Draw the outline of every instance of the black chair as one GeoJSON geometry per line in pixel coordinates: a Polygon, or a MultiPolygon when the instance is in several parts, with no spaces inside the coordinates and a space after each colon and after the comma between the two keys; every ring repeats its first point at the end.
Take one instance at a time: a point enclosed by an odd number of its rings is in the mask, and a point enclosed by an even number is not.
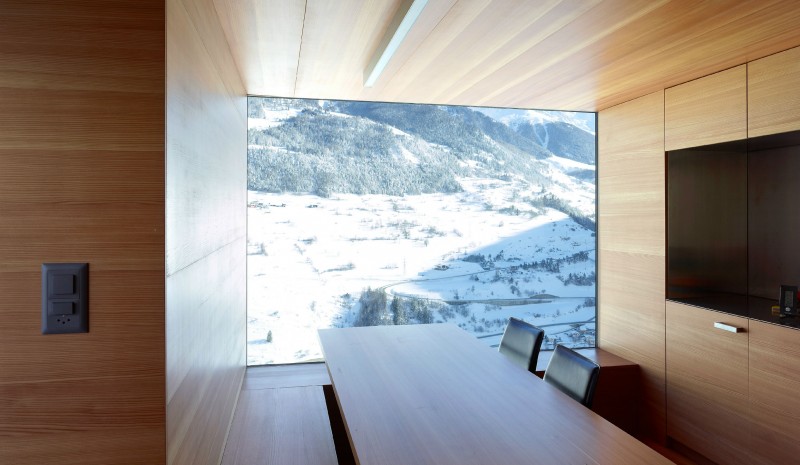
{"type": "Polygon", "coordinates": [[[524,321],[513,317],[511,317],[506,327],[498,348],[499,352],[506,356],[513,363],[535,374],[538,357],[543,340],[544,334],[543,330],[524,321]]]}
{"type": "Polygon", "coordinates": [[[557,345],[554,351],[544,376],[544,380],[587,407],[591,407],[596,386],[600,371],[600,366],[596,363],[564,345],[557,345]]]}

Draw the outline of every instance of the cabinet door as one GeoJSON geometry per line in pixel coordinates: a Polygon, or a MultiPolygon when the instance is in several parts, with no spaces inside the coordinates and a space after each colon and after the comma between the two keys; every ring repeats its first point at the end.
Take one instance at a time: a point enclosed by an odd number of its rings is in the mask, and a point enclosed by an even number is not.
{"type": "Polygon", "coordinates": [[[671,302],[666,302],[667,324],[666,338],[667,346],[667,435],[712,460],[722,464],[746,464],[753,463],[749,458],[748,379],[748,319],[671,302]],[[714,327],[715,321],[743,329],[738,333],[728,332],[714,327]]]}
{"type": "Polygon", "coordinates": [[[745,64],[670,88],[665,90],[665,150],[673,150],[743,139],[747,138],[747,69],[745,64]]]}
{"type": "Polygon", "coordinates": [[[750,406],[750,415],[752,422],[752,447],[754,463],[765,464],[781,464],[796,463],[800,455],[800,371],[800,331],[762,322],[750,321],[750,365],[749,372],[750,406]]]}
{"type": "Polygon", "coordinates": [[[749,137],[754,137],[791,131],[800,130],[800,47],[798,47],[748,63],[748,125],[749,137]]]}

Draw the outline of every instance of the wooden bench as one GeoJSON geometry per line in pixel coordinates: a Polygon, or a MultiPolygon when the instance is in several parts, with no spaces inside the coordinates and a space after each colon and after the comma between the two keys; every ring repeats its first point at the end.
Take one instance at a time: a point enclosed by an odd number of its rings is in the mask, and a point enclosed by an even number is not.
{"type": "Polygon", "coordinates": [[[327,375],[307,378],[309,385],[287,387],[283,381],[288,373],[283,373],[279,367],[264,367],[263,371],[255,367],[247,370],[223,457],[222,465],[285,465],[304,464],[337,465],[338,461],[327,411],[325,395],[322,385],[314,385],[327,379],[327,375]],[[272,370],[271,376],[267,370],[272,370]]]}
{"type": "MultiPolygon", "coordinates": [[[[640,391],[640,370],[637,364],[599,348],[580,349],[576,351],[599,364],[601,368],[592,407],[593,411],[630,434],[636,437],[637,413],[637,408],[640,391]]],[[[542,351],[537,362],[537,375],[542,377],[552,355],[552,351],[542,351]]]]}

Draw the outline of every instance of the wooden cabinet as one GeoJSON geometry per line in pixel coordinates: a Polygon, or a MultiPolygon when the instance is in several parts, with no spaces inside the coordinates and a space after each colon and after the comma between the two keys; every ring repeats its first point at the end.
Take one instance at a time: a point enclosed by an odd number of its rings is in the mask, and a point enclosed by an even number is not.
{"type": "Polygon", "coordinates": [[[800,331],[758,321],[751,321],[749,339],[750,343],[749,382],[749,409],[752,427],[751,448],[753,455],[753,463],[766,464],[779,464],[796,463],[800,454],[800,441],[798,437],[800,421],[800,339],[800,331]]]}
{"type": "Polygon", "coordinates": [[[800,130],[800,47],[792,49],[670,88],[665,90],[665,150],[674,150],[791,131],[800,130]]]}
{"type": "Polygon", "coordinates": [[[748,125],[749,137],[754,137],[791,131],[800,130],[800,47],[798,47],[748,63],[748,125]]]}
{"type": "Polygon", "coordinates": [[[688,82],[665,90],[665,150],[674,150],[791,131],[800,130],[800,46],[758,60],[688,82]]]}
{"type": "MultiPolygon", "coordinates": [[[[667,437],[720,464],[775,464],[796,463],[800,454],[800,396],[800,332],[795,329],[671,302],[666,303],[666,397],[667,437]],[[743,332],[726,332],[713,327],[717,321],[741,328],[743,332]]],[[[665,151],[800,130],[800,46],[732,69],[665,90],[665,151]]]]}
{"type": "Polygon", "coordinates": [[[751,464],[749,453],[748,373],[748,319],[667,301],[666,307],[667,434],[671,438],[720,464],[751,464]],[[716,321],[742,329],[737,333],[715,328],[716,321]]]}
{"type": "Polygon", "coordinates": [[[745,64],[670,88],[665,90],[665,150],[673,150],[747,138],[747,68],[745,64]]]}
{"type": "Polygon", "coordinates": [[[794,329],[668,301],[666,305],[667,317],[667,434],[669,438],[720,464],[748,464],[779,465],[796,462],[800,454],[800,442],[797,438],[800,413],[800,332],[794,329]],[[716,321],[743,329],[738,334],[713,328],[716,321]]]}
{"type": "MultiPolygon", "coordinates": [[[[671,302],[666,303],[666,339],[659,333],[658,306],[650,304],[653,296],[662,295],[664,282],[656,268],[663,263],[664,236],[653,233],[660,227],[658,209],[663,212],[664,200],[656,197],[645,185],[662,188],[653,165],[645,164],[658,158],[645,153],[656,148],[658,124],[652,120],[653,112],[663,109],[663,144],[666,151],[800,130],[800,51],[798,47],[664,90],[662,103],[655,94],[598,113],[599,155],[599,243],[599,346],[638,362],[651,382],[645,384],[642,417],[649,416],[644,424],[656,425],[665,415],[666,436],[721,464],[755,463],[762,464],[796,463],[800,454],[800,337],[798,330],[671,302]],[[731,334],[713,327],[717,321],[741,327],[745,331],[731,334]],[[666,376],[664,397],[659,399],[658,382],[666,376]],[[658,361],[659,351],[665,348],[665,363],[658,361]]],[[[646,434],[659,440],[657,434],[646,434]]]]}

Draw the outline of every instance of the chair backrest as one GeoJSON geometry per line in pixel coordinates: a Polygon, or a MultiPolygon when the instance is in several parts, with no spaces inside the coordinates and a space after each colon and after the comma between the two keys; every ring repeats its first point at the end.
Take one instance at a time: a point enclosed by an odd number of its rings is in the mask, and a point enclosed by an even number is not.
{"type": "Polygon", "coordinates": [[[506,356],[509,360],[521,367],[535,373],[538,357],[543,339],[544,334],[543,330],[524,321],[513,317],[511,317],[506,327],[498,348],[499,352],[506,356]]]}
{"type": "Polygon", "coordinates": [[[544,380],[581,403],[587,407],[591,407],[595,389],[599,376],[600,368],[598,364],[564,345],[557,345],[544,375],[544,380]]]}

